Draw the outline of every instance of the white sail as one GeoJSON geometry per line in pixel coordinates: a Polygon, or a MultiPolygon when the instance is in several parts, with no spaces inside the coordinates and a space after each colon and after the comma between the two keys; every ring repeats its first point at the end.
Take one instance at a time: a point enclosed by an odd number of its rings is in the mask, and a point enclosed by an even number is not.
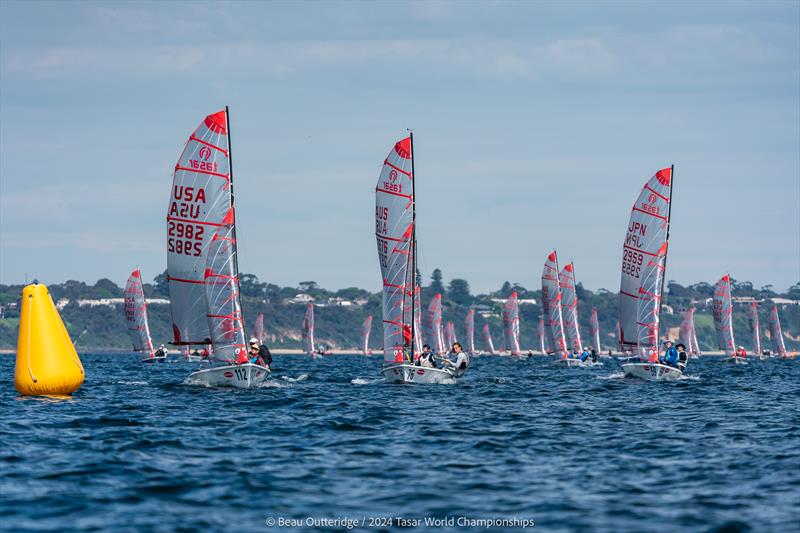
{"type": "Polygon", "coordinates": [[[750,302],[750,308],[749,319],[752,338],[752,348],[754,354],[759,355],[762,353],[759,318],[758,311],[758,306],[756,302],[750,302]]]}
{"type": "Polygon", "coordinates": [[[562,270],[559,275],[559,286],[562,296],[562,309],[566,340],[567,340],[569,348],[580,353],[583,349],[578,318],[578,300],[576,290],[576,284],[573,263],[568,263],[562,270]]]}
{"type": "Polygon", "coordinates": [[[508,298],[505,304],[502,317],[503,317],[505,341],[506,349],[513,355],[520,355],[521,353],[519,333],[520,329],[519,318],[518,292],[513,292],[508,298]]]}
{"type": "Polygon", "coordinates": [[[174,344],[208,344],[210,340],[207,318],[208,310],[206,299],[204,270],[211,240],[218,229],[224,229],[231,206],[231,179],[229,165],[229,140],[227,134],[227,115],[225,110],[207,116],[189,138],[175,167],[166,221],[167,225],[167,265],[174,344]]]}
{"type": "Polygon", "coordinates": [[[769,323],[770,335],[774,353],[782,357],[787,357],[788,353],[785,346],[781,326],[779,314],[776,306],[773,306],[770,312],[769,323]]]}
{"type": "Polygon", "coordinates": [[[669,224],[673,169],[666,168],[659,171],[646,183],[632,208],[623,248],[622,267],[621,271],[619,337],[622,351],[629,351],[638,346],[641,340],[645,343],[640,351],[648,351],[649,346],[657,344],[659,308],[661,297],[661,287],[654,285],[654,281],[662,282],[666,258],[666,246],[669,224]],[[639,304],[643,294],[648,301],[639,304]],[[648,278],[645,282],[645,274],[648,278]]]}
{"type": "Polygon", "coordinates": [[[474,309],[470,308],[470,309],[465,317],[465,328],[466,336],[465,340],[466,344],[466,351],[471,354],[476,353],[474,335],[474,309]]]}
{"type": "Polygon", "coordinates": [[[243,363],[247,361],[247,347],[240,298],[236,249],[235,226],[232,206],[229,215],[226,219],[230,222],[214,234],[209,244],[204,275],[207,306],[207,326],[210,332],[213,350],[211,356],[214,360],[230,363],[243,363]]]}
{"type": "Polygon", "coordinates": [[[544,319],[540,318],[538,322],[538,331],[539,351],[543,354],[548,354],[546,337],[544,323],[544,319]]]}
{"type": "Polygon", "coordinates": [[[593,307],[590,322],[590,332],[592,347],[598,355],[601,352],[600,331],[597,309],[593,307]]]}
{"type": "Polygon", "coordinates": [[[638,290],[639,295],[637,313],[638,339],[637,345],[639,356],[654,362],[658,360],[658,346],[660,315],[662,300],[662,284],[664,277],[668,245],[666,240],[658,250],[656,256],[646,258],[645,263],[641,270],[641,285],[638,290]]]}
{"type": "Polygon", "coordinates": [[[315,352],[314,328],[315,328],[313,304],[309,303],[307,307],[302,325],[301,332],[304,352],[309,355],[313,355],[315,352]]]}
{"type": "Polygon", "coordinates": [[[689,353],[694,353],[694,343],[693,339],[694,333],[694,324],[693,317],[695,309],[694,307],[689,307],[685,312],[679,331],[680,341],[686,345],[689,353]]]}
{"type": "Polygon", "coordinates": [[[362,353],[366,354],[369,353],[369,339],[371,330],[372,322],[372,315],[368,315],[364,321],[361,327],[360,334],[360,345],[362,353]]]}
{"type": "Polygon", "coordinates": [[[134,351],[141,351],[147,354],[151,357],[155,356],[148,323],[146,304],[140,270],[133,271],[127,281],[123,295],[124,299],[124,307],[128,332],[131,338],[134,351]]]}
{"type": "Polygon", "coordinates": [[[447,346],[448,350],[451,349],[453,344],[457,342],[457,338],[456,336],[454,323],[448,320],[446,330],[447,346]]]}
{"type": "Polygon", "coordinates": [[[488,352],[493,355],[496,355],[496,350],[494,346],[489,324],[485,322],[482,329],[484,341],[486,345],[488,352]]]}
{"type": "Polygon", "coordinates": [[[732,313],[733,308],[732,303],[730,277],[729,275],[725,275],[716,283],[713,298],[713,315],[718,342],[718,347],[724,350],[729,357],[734,355],[736,348],[733,332],[732,313]]]}
{"type": "Polygon", "coordinates": [[[436,294],[429,304],[425,318],[426,336],[426,340],[431,344],[433,351],[437,354],[442,354],[446,353],[445,344],[442,334],[442,317],[441,294],[436,294]]]}
{"type": "Polygon", "coordinates": [[[557,254],[554,250],[548,257],[544,265],[542,276],[542,310],[545,321],[545,328],[550,346],[558,357],[564,358],[568,356],[564,332],[562,310],[562,296],[559,286],[557,254]]]}
{"type": "Polygon", "coordinates": [[[405,351],[411,344],[411,323],[414,295],[410,282],[415,274],[412,242],[414,237],[412,156],[411,137],[398,141],[385,160],[376,187],[376,211],[375,227],[377,246],[383,286],[383,297],[384,363],[402,363],[405,359],[405,351]]]}

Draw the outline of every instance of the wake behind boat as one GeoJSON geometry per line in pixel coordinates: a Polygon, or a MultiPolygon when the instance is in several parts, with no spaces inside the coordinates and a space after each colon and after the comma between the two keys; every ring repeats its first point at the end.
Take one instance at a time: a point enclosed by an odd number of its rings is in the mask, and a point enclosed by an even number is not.
{"type": "Polygon", "coordinates": [[[217,366],[193,372],[185,382],[192,384],[249,388],[257,385],[269,377],[270,371],[267,367],[248,362],[240,295],[232,173],[231,166],[229,117],[227,107],[222,111],[208,116],[189,138],[175,168],[173,186],[167,220],[168,244],[168,276],[175,345],[212,345],[209,360],[217,366]]]}

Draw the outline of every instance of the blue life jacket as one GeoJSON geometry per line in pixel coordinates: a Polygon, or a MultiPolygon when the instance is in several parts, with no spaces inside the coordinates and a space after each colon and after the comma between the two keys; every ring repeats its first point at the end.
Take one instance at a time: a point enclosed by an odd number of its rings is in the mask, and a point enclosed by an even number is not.
{"type": "Polygon", "coordinates": [[[673,365],[677,364],[679,358],[678,353],[675,347],[670,347],[665,353],[664,359],[668,364],[673,365]]]}
{"type": "Polygon", "coordinates": [[[589,358],[590,354],[588,351],[583,351],[580,357],[580,359],[582,362],[586,361],[587,358],[589,358]]]}

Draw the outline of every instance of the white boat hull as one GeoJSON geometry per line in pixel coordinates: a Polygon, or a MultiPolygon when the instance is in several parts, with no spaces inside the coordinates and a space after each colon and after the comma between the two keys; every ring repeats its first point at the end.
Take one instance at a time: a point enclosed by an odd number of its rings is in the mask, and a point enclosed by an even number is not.
{"type": "Polygon", "coordinates": [[[446,383],[451,383],[464,372],[455,376],[452,370],[448,369],[429,368],[408,364],[397,364],[383,368],[383,374],[387,383],[427,384],[446,383]]]}
{"type": "Polygon", "coordinates": [[[187,383],[207,386],[212,387],[221,387],[223,386],[241,388],[252,388],[270,378],[270,371],[265,367],[258,365],[247,363],[248,364],[221,366],[200,370],[191,374],[187,379],[187,383]]]}
{"type": "Polygon", "coordinates": [[[622,364],[622,368],[626,376],[629,376],[652,381],[665,380],[672,380],[680,378],[683,374],[678,368],[658,363],[642,362],[631,362],[622,364]]]}
{"type": "Polygon", "coordinates": [[[165,356],[157,357],[150,357],[142,359],[143,364],[144,363],[164,363],[166,360],[166,354],[165,356]]]}
{"type": "Polygon", "coordinates": [[[604,364],[599,361],[595,363],[590,360],[582,361],[580,359],[568,358],[566,359],[558,359],[553,362],[554,365],[566,367],[582,367],[601,366],[604,364]]]}

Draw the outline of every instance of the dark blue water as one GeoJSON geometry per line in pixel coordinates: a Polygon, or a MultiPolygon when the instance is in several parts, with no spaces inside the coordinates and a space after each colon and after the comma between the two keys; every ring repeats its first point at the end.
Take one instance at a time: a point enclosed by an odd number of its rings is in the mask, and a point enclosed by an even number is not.
{"type": "MultiPolygon", "coordinates": [[[[15,531],[276,531],[313,530],[305,518],[353,518],[362,530],[397,530],[397,517],[409,520],[435,517],[533,520],[542,531],[796,531],[800,522],[800,361],[772,361],[733,367],[714,360],[691,361],[689,379],[674,383],[654,383],[621,378],[613,362],[594,369],[555,369],[543,358],[521,361],[495,357],[478,357],[466,377],[455,385],[421,386],[385,385],[378,376],[379,358],[339,356],[313,360],[300,356],[276,357],[276,380],[257,390],[206,389],[181,384],[193,366],[182,362],[142,366],[135,355],[82,355],[89,379],[70,401],[19,397],[12,387],[14,357],[2,357],[0,448],[0,527],[15,531]],[[301,519],[299,527],[267,527],[266,519],[301,519]]],[[[473,530],[455,525],[434,530],[473,530]]],[[[493,527],[490,531],[509,531],[514,527],[493,527]]]]}

